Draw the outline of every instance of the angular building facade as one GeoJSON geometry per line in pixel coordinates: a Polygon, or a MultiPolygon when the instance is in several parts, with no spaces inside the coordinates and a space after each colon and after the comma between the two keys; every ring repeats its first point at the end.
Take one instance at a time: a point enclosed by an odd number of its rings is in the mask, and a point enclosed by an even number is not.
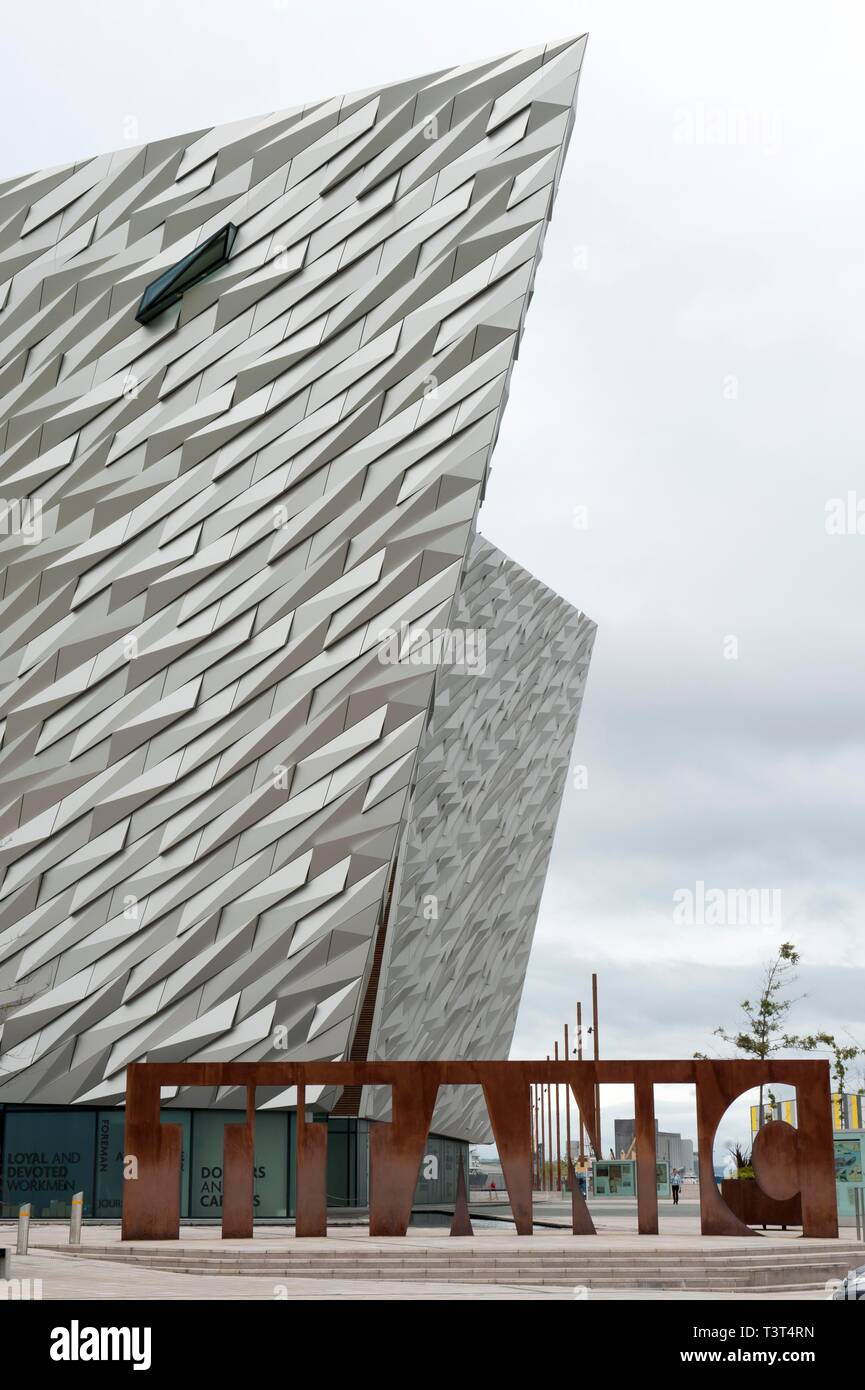
{"type": "MultiPolygon", "coordinates": [[[[0,185],[0,495],[3,512],[0,638],[0,1083],[5,1203],[24,1200],[26,1159],[57,1147],[46,1107],[71,1131],[91,1115],[95,1134],[70,1150],[95,1166],[91,1212],[110,1215],[113,1169],[127,1066],[131,1061],[508,1055],[595,627],[477,535],[477,516],[573,118],[584,38],[9,180],[0,185]]],[[[364,1124],[387,1117],[379,1096],[322,1091],[312,1102],[346,1140],[347,1171],[364,1124]]],[[[239,1104],[236,1093],[190,1091],[165,1097],[203,1133],[239,1104]]],[[[476,1098],[443,1095],[434,1124],[442,1135],[479,1138],[486,1124],[476,1098]]],[[[267,1093],[276,1174],[293,1095],[267,1093]]],[[[289,1166],[284,1201],[266,1197],[267,1212],[291,1208],[289,1166]]]]}
{"type": "MultiPolygon", "coordinates": [[[[453,632],[470,634],[461,646],[469,660],[444,662],[438,671],[430,720],[421,743],[404,838],[399,851],[394,896],[384,932],[382,981],[377,991],[372,1056],[388,1060],[459,1056],[485,1060],[508,1057],[595,634],[594,624],[479,536],[473,545],[450,625],[453,632]]],[[[487,1127],[484,1102],[468,1088],[442,1088],[433,1121],[436,1131],[480,1137],[487,1127]]],[[[386,1118],[386,1100],[372,1092],[366,1114],[386,1118]]]]}

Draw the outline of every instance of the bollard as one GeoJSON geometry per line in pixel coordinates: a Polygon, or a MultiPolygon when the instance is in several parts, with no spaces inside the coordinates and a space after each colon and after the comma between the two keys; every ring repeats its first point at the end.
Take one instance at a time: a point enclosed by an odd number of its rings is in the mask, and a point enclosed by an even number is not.
{"type": "Polygon", "coordinates": [[[69,1237],[69,1244],[81,1244],[81,1233],[83,1206],[83,1191],[73,1195],[71,1202],[69,1237]]]}
{"type": "Polygon", "coordinates": [[[11,1277],[11,1261],[8,1248],[4,1246],[0,1246],[0,1280],[6,1280],[11,1277]]]}
{"type": "Polygon", "coordinates": [[[854,1200],[856,1231],[856,1239],[861,1240],[865,1239],[865,1189],[857,1186],[854,1190],[853,1196],[854,1200]]]}
{"type": "Polygon", "coordinates": [[[31,1204],[27,1203],[19,1208],[18,1222],[17,1243],[16,1252],[20,1255],[26,1255],[28,1251],[30,1221],[31,1213],[31,1204]]]}

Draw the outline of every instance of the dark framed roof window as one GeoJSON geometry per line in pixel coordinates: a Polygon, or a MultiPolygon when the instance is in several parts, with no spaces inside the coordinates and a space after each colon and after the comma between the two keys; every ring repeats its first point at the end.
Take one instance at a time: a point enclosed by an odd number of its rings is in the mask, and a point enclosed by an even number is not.
{"type": "Polygon", "coordinates": [[[163,273],[146,288],[139,303],[135,317],[139,323],[146,324],[163,311],[180,300],[184,291],[196,284],[213,271],[227,262],[237,235],[237,227],[230,223],[214,234],[180,261],[163,273]]]}

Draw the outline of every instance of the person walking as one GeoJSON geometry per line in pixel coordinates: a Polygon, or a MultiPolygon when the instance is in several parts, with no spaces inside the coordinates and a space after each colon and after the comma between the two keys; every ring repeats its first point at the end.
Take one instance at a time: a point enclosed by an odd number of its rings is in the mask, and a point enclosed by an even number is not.
{"type": "Polygon", "coordinates": [[[673,1202],[674,1205],[678,1205],[679,1199],[681,1180],[680,1174],[678,1170],[673,1170],[671,1178],[671,1187],[673,1202]]]}

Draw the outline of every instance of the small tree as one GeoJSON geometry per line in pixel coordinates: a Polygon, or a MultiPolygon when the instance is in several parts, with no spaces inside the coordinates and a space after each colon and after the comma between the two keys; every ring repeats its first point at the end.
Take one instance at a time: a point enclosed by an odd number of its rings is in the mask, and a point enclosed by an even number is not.
{"type": "MultiPolygon", "coordinates": [[[[748,1026],[735,1034],[720,1026],[713,1033],[749,1056],[765,1061],[775,1052],[791,1049],[813,1052],[825,1046],[832,1055],[832,1078],[841,1100],[842,1116],[849,1064],[865,1052],[858,1044],[840,1044],[834,1035],[824,1031],[809,1035],[789,1034],[784,1027],[789,1011],[796,1000],[785,993],[796,980],[795,969],[801,957],[790,942],[781,944],[776,957],[765,966],[761,992],[755,1004],[746,999],[740,1005],[748,1026]]],[[[763,1125],[765,1085],[761,1083],[759,1090],[758,1129],[763,1125]]],[[[770,1089],[769,1098],[774,1112],[776,1098],[770,1089]]],[[[863,1093],[863,1085],[856,1087],[858,1095],[863,1093]]],[[[701,1058],[705,1054],[695,1053],[695,1057],[701,1058]]]]}
{"type": "MultiPolygon", "coordinates": [[[[795,973],[800,957],[793,944],[788,942],[781,945],[775,958],[765,966],[760,994],[756,1002],[746,999],[739,1004],[747,1025],[734,1034],[723,1027],[715,1028],[714,1034],[750,1057],[765,1061],[775,1052],[792,1048],[810,1049],[806,1045],[809,1040],[787,1033],[784,1026],[790,1009],[796,1000],[787,996],[787,992],[797,978],[795,973]]],[[[764,1083],[759,1088],[758,1128],[762,1127],[764,1108],[764,1083]]]]}

